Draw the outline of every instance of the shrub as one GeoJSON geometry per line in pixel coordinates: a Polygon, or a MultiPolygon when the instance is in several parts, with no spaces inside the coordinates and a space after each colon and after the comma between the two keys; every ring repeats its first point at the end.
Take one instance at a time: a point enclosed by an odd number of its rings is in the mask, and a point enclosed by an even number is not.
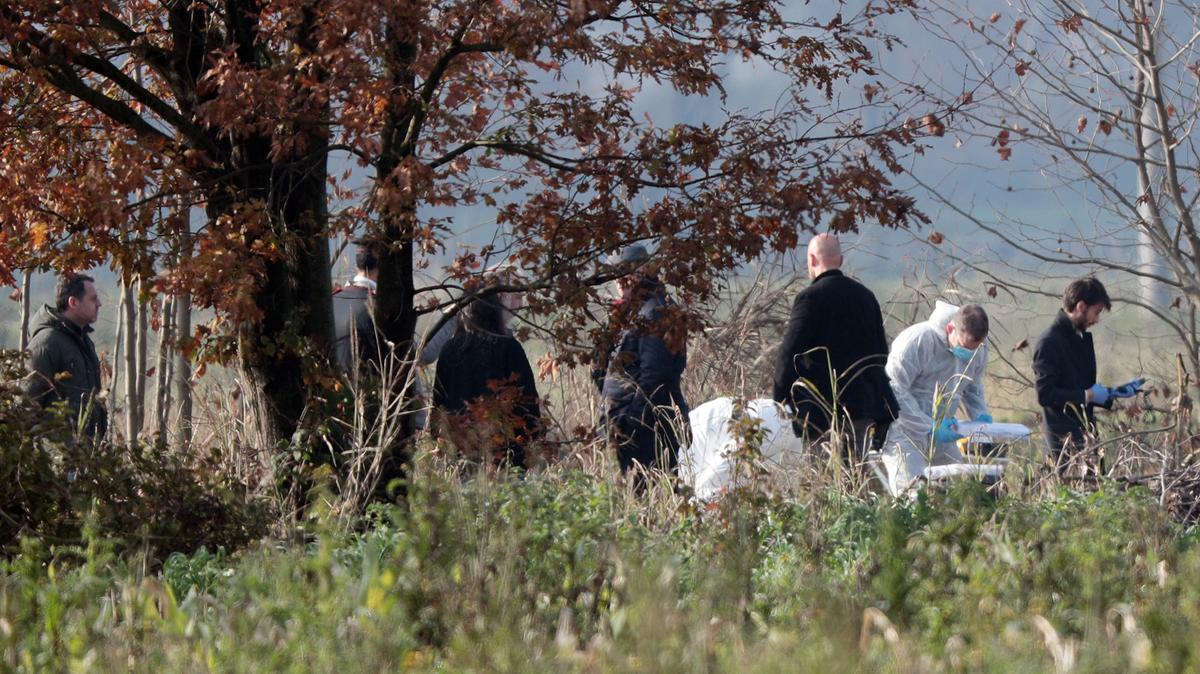
{"type": "Polygon", "coordinates": [[[90,514],[98,530],[156,558],[177,551],[191,551],[203,545],[235,549],[264,531],[262,511],[242,496],[234,483],[207,464],[201,456],[185,457],[158,447],[139,445],[126,447],[95,443],[72,428],[61,409],[43,410],[24,395],[18,384],[23,368],[19,352],[0,351],[0,485],[0,550],[11,550],[22,536],[42,538],[51,543],[80,543],[83,520],[90,514]]]}

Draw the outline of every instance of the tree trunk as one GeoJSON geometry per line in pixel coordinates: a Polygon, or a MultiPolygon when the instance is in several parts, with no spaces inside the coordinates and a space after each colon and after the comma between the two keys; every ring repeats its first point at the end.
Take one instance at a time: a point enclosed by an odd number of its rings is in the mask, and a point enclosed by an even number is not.
{"type": "Polygon", "coordinates": [[[120,306],[120,320],[123,324],[124,338],[124,368],[126,379],[124,383],[126,416],[125,439],[128,444],[136,441],[140,427],[136,412],[137,406],[137,386],[138,372],[137,368],[136,311],[136,301],[134,297],[134,288],[132,279],[122,280],[122,296],[120,306]]]}
{"type": "Polygon", "coordinates": [[[256,445],[267,448],[291,437],[303,423],[316,383],[322,377],[311,377],[315,369],[327,367],[327,353],[333,337],[329,244],[327,235],[326,162],[327,133],[316,123],[307,135],[306,154],[293,162],[273,165],[267,161],[271,143],[253,144],[250,155],[261,153],[265,169],[255,180],[265,191],[278,240],[286,242],[284,255],[266,261],[263,284],[254,292],[255,302],[263,314],[261,321],[242,325],[237,346],[254,418],[250,422],[256,445]]]}
{"type": "MultiPolygon", "coordinates": [[[[1139,158],[1145,169],[1137,172],[1137,210],[1143,224],[1138,229],[1137,263],[1139,271],[1150,274],[1165,275],[1170,273],[1155,242],[1151,232],[1162,230],[1163,224],[1160,217],[1159,172],[1155,149],[1158,145],[1157,133],[1158,125],[1153,106],[1149,100],[1149,84],[1143,75],[1138,75],[1138,118],[1140,125],[1136,132],[1142,137],[1138,146],[1143,156],[1139,158]]],[[[1160,308],[1167,307],[1170,301],[1168,289],[1164,284],[1153,278],[1142,276],[1140,280],[1140,296],[1145,303],[1160,308]]],[[[1150,61],[1149,66],[1153,67],[1152,51],[1154,47],[1149,27],[1140,27],[1144,60],[1150,61]]]]}
{"type": "MultiPolygon", "coordinates": [[[[414,237],[417,213],[415,201],[381,209],[378,229],[370,234],[368,243],[376,254],[379,262],[379,272],[375,302],[375,318],[381,334],[392,346],[392,355],[409,366],[399,368],[389,383],[392,395],[412,397],[411,379],[415,376],[409,356],[417,319],[414,304],[414,237]]],[[[413,155],[416,141],[420,133],[420,124],[417,120],[419,105],[410,98],[401,103],[398,96],[391,103],[386,118],[380,157],[375,167],[377,190],[385,192],[397,189],[392,175],[402,162],[413,155]]],[[[367,428],[377,427],[381,437],[376,441],[385,454],[377,484],[385,486],[393,480],[403,477],[410,442],[414,435],[413,414],[401,416],[399,429],[382,429],[368,419],[367,428]]],[[[392,49],[385,64],[394,91],[414,91],[416,79],[412,72],[412,64],[416,54],[415,46],[404,40],[403,26],[388,25],[388,33],[392,49]]],[[[385,199],[384,203],[395,204],[394,199],[385,199]]]]}
{"type": "Polygon", "coordinates": [[[118,302],[116,326],[115,332],[111,376],[108,386],[106,399],[108,403],[110,412],[110,432],[115,431],[116,421],[115,414],[119,380],[122,369],[122,362],[124,335],[124,321],[123,317],[124,295],[122,291],[118,302]]]}
{"type": "Polygon", "coordinates": [[[157,361],[155,400],[155,435],[157,442],[167,444],[167,430],[171,406],[170,384],[173,359],[171,346],[174,342],[173,319],[176,296],[169,296],[165,301],[161,312],[157,361]]]}
{"type": "Polygon", "coordinates": [[[140,272],[137,278],[135,310],[136,314],[136,359],[137,375],[135,379],[136,387],[136,406],[131,408],[135,412],[136,428],[139,435],[146,425],[146,384],[148,377],[148,346],[149,340],[148,317],[149,310],[145,276],[140,272]]]}
{"type": "Polygon", "coordinates": [[[29,327],[31,316],[31,300],[30,295],[32,274],[27,269],[23,274],[21,292],[21,309],[20,326],[19,347],[21,351],[25,351],[28,347],[30,334],[29,327]]]}
{"type": "MultiPolygon", "coordinates": [[[[186,451],[191,442],[192,418],[191,365],[186,353],[181,348],[175,348],[174,353],[175,362],[172,370],[175,392],[174,396],[178,409],[175,427],[174,445],[180,450],[186,451]]],[[[177,340],[191,337],[191,296],[185,293],[177,297],[174,303],[174,327],[177,340]]],[[[183,255],[189,255],[190,243],[183,248],[183,255]]]]}

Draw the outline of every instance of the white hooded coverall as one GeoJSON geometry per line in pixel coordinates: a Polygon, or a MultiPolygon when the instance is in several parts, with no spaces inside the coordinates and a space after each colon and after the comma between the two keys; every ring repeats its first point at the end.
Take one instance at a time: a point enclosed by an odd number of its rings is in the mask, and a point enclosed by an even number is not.
{"type": "Polygon", "coordinates": [[[954,443],[933,443],[932,432],[936,420],[953,419],[960,405],[965,407],[970,420],[988,412],[984,388],[987,354],[986,344],[980,346],[969,364],[954,356],[945,329],[960,307],[938,300],[929,320],[909,327],[900,333],[892,343],[886,367],[893,391],[900,405],[900,416],[890,427],[883,449],[883,464],[888,476],[888,489],[894,496],[903,493],[924,473],[926,466],[946,465],[964,462],[963,456],[954,443]]]}

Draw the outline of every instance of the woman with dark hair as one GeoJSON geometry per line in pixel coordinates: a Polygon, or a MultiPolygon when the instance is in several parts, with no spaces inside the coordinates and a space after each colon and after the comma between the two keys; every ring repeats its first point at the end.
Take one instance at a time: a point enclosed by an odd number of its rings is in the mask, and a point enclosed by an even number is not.
{"type": "Polygon", "coordinates": [[[481,458],[491,454],[493,465],[526,467],[526,449],[530,442],[540,436],[542,431],[538,393],[532,369],[520,342],[507,330],[507,303],[500,292],[489,292],[486,288],[459,312],[459,328],[442,349],[436,367],[433,401],[437,423],[436,432],[451,442],[462,456],[481,458]]]}

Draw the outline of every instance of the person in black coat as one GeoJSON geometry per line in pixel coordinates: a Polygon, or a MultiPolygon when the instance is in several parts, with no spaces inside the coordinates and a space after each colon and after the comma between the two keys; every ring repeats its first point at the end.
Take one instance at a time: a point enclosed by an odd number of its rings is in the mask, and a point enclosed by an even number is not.
{"type": "Polygon", "coordinates": [[[852,445],[858,453],[879,447],[900,410],[885,370],[889,348],[880,307],[871,290],[840,272],[843,258],[838,239],[828,233],[813,238],[808,247],[808,272],[813,283],[796,297],[777,358],[773,398],[792,409],[794,433],[811,441],[830,432],[834,411],[844,429],[854,431],[852,445]]]}
{"type": "Polygon", "coordinates": [[[1085,440],[1085,432],[1094,427],[1094,407],[1111,408],[1114,398],[1136,396],[1145,380],[1139,378],[1114,389],[1097,383],[1097,365],[1092,336],[1088,329],[1098,322],[1102,311],[1111,309],[1111,302],[1103,285],[1094,277],[1084,277],[1069,284],[1063,295],[1063,307],[1050,327],[1039,337],[1034,351],[1033,366],[1039,403],[1042,407],[1048,450],[1056,459],[1068,441],[1081,447],[1085,440]]]}
{"type": "Polygon", "coordinates": [[[687,362],[686,337],[677,333],[668,340],[671,301],[662,283],[643,269],[650,257],[641,245],[631,245],[613,259],[613,263],[630,272],[616,281],[621,296],[613,310],[614,321],[623,328],[610,352],[601,356],[605,375],[596,378],[603,401],[603,419],[609,440],[615,447],[622,473],[636,466],[675,471],[680,447],[687,439],[688,407],[682,392],[681,379],[687,362]]]}
{"type": "Polygon", "coordinates": [[[375,323],[373,306],[378,274],[378,260],[364,245],[360,244],[356,257],[356,275],[349,284],[334,290],[332,301],[334,313],[334,358],[343,371],[352,375],[380,375],[383,361],[378,331],[375,323]]]}
{"type": "Polygon", "coordinates": [[[435,373],[433,402],[437,421],[437,434],[449,439],[463,455],[491,455],[494,465],[526,467],[526,454],[529,444],[541,435],[542,427],[539,400],[533,371],[521,344],[506,328],[506,309],[499,293],[482,294],[460,310],[458,330],[441,349],[435,373]]]}
{"type": "Polygon", "coordinates": [[[25,392],[44,407],[62,401],[69,407],[72,417],[89,438],[103,438],[107,429],[107,412],[99,397],[101,390],[101,367],[91,335],[101,304],[92,276],[80,274],[60,276],[56,287],[54,307],[46,306],[34,317],[32,334],[28,348],[29,354],[28,367],[30,374],[23,383],[25,392]]]}

